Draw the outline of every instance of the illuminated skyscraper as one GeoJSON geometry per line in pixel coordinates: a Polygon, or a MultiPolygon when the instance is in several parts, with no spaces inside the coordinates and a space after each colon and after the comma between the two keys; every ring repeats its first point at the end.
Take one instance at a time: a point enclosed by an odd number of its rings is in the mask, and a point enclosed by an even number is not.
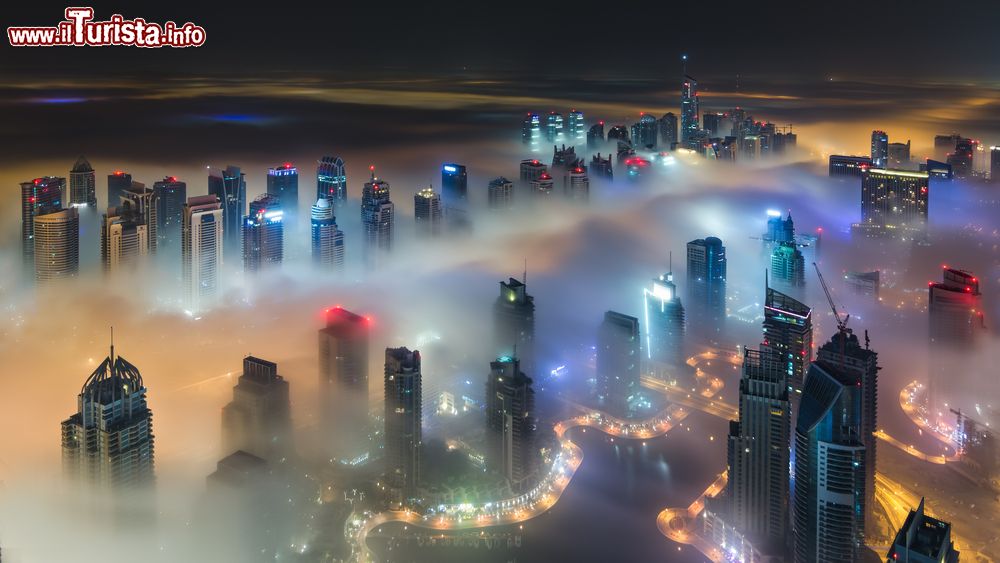
{"type": "Polygon", "coordinates": [[[657,145],[658,124],[656,118],[650,114],[642,113],[638,122],[632,126],[632,135],[633,145],[638,148],[655,148],[657,145]]]}
{"type": "Polygon", "coordinates": [[[22,255],[25,265],[33,265],[34,257],[34,216],[61,210],[63,202],[63,193],[65,189],[65,178],[51,177],[43,177],[21,183],[22,255]]]}
{"type": "Polygon", "coordinates": [[[922,496],[918,507],[910,512],[896,536],[885,558],[887,563],[959,563],[959,552],[955,549],[951,534],[951,524],[925,515],[924,499],[922,496]]]}
{"type": "Polygon", "coordinates": [[[279,166],[268,168],[266,193],[277,198],[283,213],[283,222],[289,230],[296,225],[298,212],[298,173],[297,168],[286,162],[279,166]]]}
{"type": "Polygon", "coordinates": [[[962,178],[972,175],[973,169],[973,159],[975,148],[977,142],[966,138],[961,138],[956,143],[954,151],[949,154],[946,160],[951,167],[955,177],[962,178]]]}
{"type": "Polygon", "coordinates": [[[126,190],[130,189],[134,184],[130,174],[120,170],[116,170],[107,177],[108,181],[107,206],[109,208],[119,205],[121,198],[126,190]]]}
{"type": "Polygon", "coordinates": [[[552,174],[557,175],[564,171],[568,170],[576,165],[578,161],[574,146],[561,145],[561,149],[559,146],[554,146],[552,162],[550,170],[552,174]]]}
{"type": "Polygon", "coordinates": [[[865,156],[830,155],[829,160],[829,177],[856,177],[860,178],[864,172],[871,168],[872,162],[870,157],[865,156]]]}
{"type": "Polygon", "coordinates": [[[528,145],[533,153],[540,150],[542,134],[540,116],[536,113],[528,112],[522,122],[522,140],[523,144],[528,145]]]}
{"type": "Polygon", "coordinates": [[[781,554],[790,531],[788,470],[790,461],[791,413],[787,374],[782,368],[782,359],[769,352],[746,349],[744,353],[743,370],[739,388],[739,421],[731,421],[727,445],[727,456],[729,476],[725,497],[729,510],[728,522],[772,554],[781,554]]]}
{"type": "Polygon", "coordinates": [[[520,162],[520,174],[519,178],[522,183],[528,183],[539,178],[543,173],[547,172],[547,166],[537,159],[527,159],[520,162]]]}
{"type": "Polygon", "coordinates": [[[802,287],[805,282],[805,263],[803,255],[794,242],[782,242],[774,247],[771,256],[771,271],[775,279],[781,283],[793,287],[802,287]]]}
{"type": "Polygon", "coordinates": [[[74,276],[79,272],[79,220],[77,208],[72,207],[67,209],[57,209],[34,216],[34,256],[36,281],[43,282],[74,276]]]}
{"type": "Polygon", "coordinates": [[[779,243],[794,242],[795,238],[795,233],[794,224],[789,209],[787,219],[782,219],[779,211],[773,210],[768,210],[767,232],[763,238],[766,242],[779,243]]]}
{"type": "Polygon", "coordinates": [[[855,232],[871,236],[889,236],[901,239],[922,239],[925,235],[928,216],[929,188],[929,177],[927,172],[916,172],[892,170],[882,170],[871,168],[862,175],[861,222],[852,227],[855,232]]]}
{"type": "Polygon", "coordinates": [[[707,112],[702,115],[703,128],[709,137],[719,137],[720,130],[724,119],[726,118],[726,114],[715,112],[707,112]]]}
{"type": "Polygon", "coordinates": [[[659,121],[659,130],[660,142],[663,149],[672,150],[674,144],[678,142],[678,127],[677,116],[670,111],[661,117],[659,121]]]}
{"type": "Polygon", "coordinates": [[[887,146],[887,168],[898,169],[908,169],[911,165],[911,145],[909,140],[905,143],[889,143],[887,146]]]}
{"type": "Polygon", "coordinates": [[[113,344],[110,354],[86,380],[78,396],[78,411],[62,423],[62,461],[64,473],[68,476],[94,485],[116,490],[128,489],[151,484],[154,480],[154,437],[152,431],[152,414],[147,405],[145,388],[139,369],[120,356],[116,357],[113,344]]]}
{"type": "Polygon", "coordinates": [[[255,199],[250,205],[249,214],[244,218],[243,233],[243,248],[244,268],[246,272],[256,272],[268,267],[280,265],[283,260],[283,246],[284,236],[283,211],[280,200],[276,196],[269,194],[263,194],[255,199]]]}
{"type": "Polygon", "coordinates": [[[84,206],[95,207],[97,202],[96,197],[96,180],[94,170],[89,162],[85,157],[81,156],[74,165],[69,176],[70,187],[68,201],[70,206],[84,206]]]}
{"type": "Polygon", "coordinates": [[[223,258],[223,213],[222,206],[217,196],[213,195],[190,197],[183,207],[181,242],[182,279],[184,287],[185,307],[194,313],[202,310],[208,306],[218,293],[220,281],[219,277],[223,258]]]}
{"type": "Polygon", "coordinates": [[[325,320],[326,326],[318,331],[319,366],[319,406],[321,426],[324,435],[330,437],[330,444],[339,456],[350,458],[356,457],[364,442],[362,434],[367,422],[369,405],[369,373],[370,323],[368,319],[337,306],[326,311],[325,320]]]}
{"type": "Polygon", "coordinates": [[[569,142],[572,142],[581,146],[586,139],[586,128],[584,122],[584,117],[583,112],[572,109],[568,115],[568,128],[567,135],[569,142]]]}
{"type": "MultiPolygon", "coordinates": [[[[819,348],[816,361],[823,365],[834,366],[842,372],[849,373],[860,390],[860,442],[865,447],[864,482],[864,513],[874,514],[875,476],[877,457],[877,439],[875,435],[879,427],[877,422],[878,374],[879,369],[877,353],[869,348],[867,330],[863,348],[858,338],[850,329],[844,329],[834,334],[830,341],[819,348]]],[[[873,520],[868,520],[867,524],[867,534],[874,535],[879,532],[873,520]]],[[[804,413],[804,405],[800,408],[804,413]]]]}
{"type": "Polygon", "coordinates": [[[687,243],[687,278],[688,292],[691,297],[689,307],[698,312],[697,317],[704,326],[702,332],[706,334],[716,334],[721,330],[726,318],[726,287],[727,265],[726,251],[720,238],[708,237],[704,239],[697,239],[687,243]]]}
{"type": "Polygon", "coordinates": [[[567,141],[564,128],[564,120],[562,114],[554,112],[550,112],[545,118],[544,135],[547,142],[552,143],[561,143],[567,141]]]}
{"type": "Polygon", "coordinates": [[[243,358],[243,372],[233,390],[233,400],[222,409],[222,433],[223,453],[227,455],[237,451],[243,451],[272,462],[278,462],[293,451],[289,393],[289,383],[278,373],[277,364],[251,356],[243,358]]]}
{"type": "Polygon", "coordinates": [[[530,182],[532,196],[545,198],[551,196],[554,190],[555,183],[553,177],[546,172],[543,171],[541,175],[536,179],[530,182]]]}
{"type": "Polygon", "coordinates": [[[804,377],[809,364],[812,360],[812,310],[802,303],[770,287],[766,287],[766,294],[764,308],[763,337],[762,350],[769,350],[780,357],[793,395],[792,402],[797,403],[797,395],[801,393],[804,377]]]}
{"type": "Polygon", "coordinates": [[[344,233],[338,228],[330,199],[323,197],[319,197],[311,212],[311,247],[313,264],[322,269],[329,269],[338,270],[343,268],[345,251],[344,244],[344,233]]]}
{"type": "Polygon", "coordinates": [[[490,363],[490,373],[487,379],[485,404],[486,408],[487,465],[504,477],[515,493],[527,492],[535,483],[541,460],[536,438],[536,420],[534,410],[534,392],[531,379],[521,372],[518,358],[505,355],[490,363]]]}
{"type": "Polygon", "coordinates": [[[834,563],[863,561],[865,524],[868,514],[865,509],[867,452],[862,437],[862,386],[856,372],[828,362],[811,363],[803,391],[795,428],[794,494],[793,499],[794,563],[834,563]]]}
{"type": "Polygon", "coordinates": [[[1000,146],[990,146],[990,171],[989,178],[992,183],[1000,183],[1000,146]]]}
{"type": "Polygon", "coordinates": [[[211,171],[208,177],[208,193],[217,197],[222,205],[223,217],[224,254],[232,261],[236,256],[241,256],[242,230],[243,219],[247,209],[245,176],[238,167],[230,165],[221,171],[211,171]]]}
{"type": "Polygon", "coordinates": [[[624,125],[617,125],[610,128],[607,135],[607,142],[620,141],[629,143],[630,141],[628,130],[624,125]]]}
{"type": "Polygon", "coordinates": [[[681,96],[681,119],[680,142],[686,144],[699,133],[699,103],[697,89],[697,83],[695,79],[685,74],[682,85],[681,96]]]}
{"type": "Polygon", "coordinates": [[[441,196],[445,206],[460,206],[466,202],[468,198],[467,177],[466,166],[452,163],[447,163],[442,166],[442,191],[441,196]]]}
{"type": "Polygon", "coordinates": [[[564,183],[563,188],[564,194],[568,199],[585,202],[589,200],[589,179],[586,167],[579,165],[570,169],[564,174],[563,179],[564,183]]]}
{"type": "Polygon", "coordinates": [[[441,234],[442,219],[441,196],[434,191],[432,187],[428,187],[417,192],[414,196],[414,212],[418,235],[435,236],[441,234]]]}
{"type": "Polygon", "coordinates": [[[985,333],[985,321],[979,280],[972,272],[946,267],[943,271],[943,281],[928,283],[929,347],[928,399],[933,414],[944,410],[944,403],[954,403],[958,391],[967,383],[966,374],[976,371],[971,355],[979,338],[985,333]]]}
{"type": "Polygon", "coordinates": [[[137,213],[131,204],[130,200],[125,200],[121,206],[108,209],[107,213],[102,215],[101,232],[101,254],[102,262],[105,272],[114,272],[124,268],[133,267],[141,258],[150,255],[150,235],[148,226],[144,223],[141,215],[137,213]]]}
{"type": "Polygon", "coordinates": [[[598,332],[597,341],[597,377],[598,393],[607,411],[616,416],[627,416],[630,406],[640,388],[640,341],[639,322],[637,318],[612,311],[607,311],[598,332]]]}
{"type": "Polygon", "coordinates": [[[957,143],[964,138],[959,133],[954,133],[947,135],[936,135],[934,141],[934,160],[944,162],[953,151],[954,153],[957,143]]]}
{"type": "Polygon", "coordinates": [[[494,305],[494,348],[499,356],[512,354],[515,348],[522,367],[529,373],[534,373],[535,361],[534,350],[535,328],[534,316],[535,308],[533,296],[527,294],[525,282],[510,277],[507,282],[500,281],[500,294],[494,305]]]}
{"type": "Polygon", "coordinates": [[[513,183],[504,177],[498,177],[490,181],[488,188],[488,204],[491,209],[510,209],[513,204],[513,183]]]}
{"type": "Polygon", "coordinates": [[[173,249],[179,246],[183,217],[183,207],[187,199],[185,182],[180,181],[175,177],[166,177],[162,180],[155,182],[153,186],[153,196],[155,203],[156,225],[157,249],[173,249]]]}
{"type": "Polygon", "coordinates": [[[652,289],[643,288],[646,335],[645,342],[646,356],[650,361],[672,365],[681,365],[684,359],[685,311],[673,280],[672,271],[653,280],[652,289]]]}
{"type": "Polygon", "coordinates": [[[389,183],[376,177],[372,165],[370,181],[365,183],[363,188],[361,209],[364,232],[364,244],[365,258],[369,267],[374,267],[378,261],[377,257],[380,252],[387,252],[391,250],[393,242],[394,206],[390,199],[390,188],[389,183]]]}
{"type": "Polygon", "coordinates": [[[599,148],[605,141],[604,121],[600,121],[588,130],[586,137],[587,145],[588,149],[592,149],[599,148]]]}
{"type": "Polygon", "coordinates": [[[329,200],[334,207],[344,204],[347,200],[347,186],[345,165],[343,159],[339,157],[324,156],[318,163],[317,170],[317,198],[323,197],[329,200]]]}
{"type": "Polygon", "coordinates": [[[158,234],[158,217],[154,190],[147,188],[142,184],[134,181],[130,188],[123,190],[121,197],[121,206],[127,208],[132,220],[139,224],[146,225],[149,236],[149,254],[155,254],[157,250],[158,234]]]}
{"type": "Polygon", "coordinates": [[[889,167],[888,152],[889,147],[888,136],[886,132],[879,130],[873,130],[871,137],[871,150],[870,154],[873,168],[877,168],[884,169],[889,167]]]}
{"type": "Polygon", "coordinates": [[[397,508],[407,504],[408,499],[413,498],[419,485],[422,442],[422,392],[421,359],[419,351],[403,348],[387,348],[385,352],[384,395],[384,418],[385,422],[384,441],[385,476],[390,506],[397,508]]]}

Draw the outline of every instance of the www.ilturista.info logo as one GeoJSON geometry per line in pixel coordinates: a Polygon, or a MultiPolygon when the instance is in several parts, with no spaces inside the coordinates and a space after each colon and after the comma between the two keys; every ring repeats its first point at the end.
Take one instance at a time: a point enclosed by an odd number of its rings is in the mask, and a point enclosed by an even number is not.
{"type": "Polygon", "coordinates": [[[69,7],[65,9],[65,20],[52,27],[8,27],[7,32],[10,45],[15,47],[44,46],[134,46],[148,48],[173,47],[177,48],[202,46],[206,39],[205,29],[190,22],[178,25],[171,21],[160,24],[146,21],[141,18],[126,20],[122,15],[114,14],[108,21],[93,21],[94,9],[90,7],[69,7]]]}

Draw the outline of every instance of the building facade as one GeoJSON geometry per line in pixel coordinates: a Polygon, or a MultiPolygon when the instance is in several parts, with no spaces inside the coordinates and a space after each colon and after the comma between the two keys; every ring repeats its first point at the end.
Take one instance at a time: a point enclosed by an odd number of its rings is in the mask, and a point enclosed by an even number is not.
{"type": "Polygon", "coordinates": [[[244,271],[249,272],[257,272],[273,266],[279,266],[283,260],[284,228],[283,218],[284,213],[280,201],[276,196],[269,194],[263,194],[255,199],[250,205],[249,214],[244,218],[243,231],[243,255],[244,271]]]}
{"type": "Polygon", "coordinates": [[[220,275],[223,258],[224,220],[222,204],[216,195],[189,197],[183,208],[181,236],[181,250],[182,280],[184,287],[184,306],[193,313],[203,310],[213,303],[220,290],[220,275]]]}
{"type": "Polygon", "coordinates": [[[389,505],[396,508],[404,506],[416,495],[420,480],[422,437],[422,390],[421,359],[419,351],[402,348],[387,348],[385,353],[384,394],[385,445],[384,454],[386,472],[385,476],[389,505]]]}

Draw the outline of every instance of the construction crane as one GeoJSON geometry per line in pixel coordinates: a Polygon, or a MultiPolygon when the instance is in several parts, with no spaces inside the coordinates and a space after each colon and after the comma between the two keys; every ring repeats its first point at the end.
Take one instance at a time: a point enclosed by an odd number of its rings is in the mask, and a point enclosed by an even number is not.
{"type": "Polygon", "coordinates": [[[846,314],[842,319],[838,311],[831,293],[819,268],[817,263],[813,262],[813,265],[816,271],[829,304],[836,319],[838,330],[843,333],[849,330],[847,326],[850,314],[846,314]]]}

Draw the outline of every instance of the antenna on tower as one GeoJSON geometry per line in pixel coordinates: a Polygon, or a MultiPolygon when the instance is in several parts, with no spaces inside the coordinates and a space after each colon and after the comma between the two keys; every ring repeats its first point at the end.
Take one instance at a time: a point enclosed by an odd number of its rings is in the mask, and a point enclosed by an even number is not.
{"type": "Polygon", "coordinates": [[[110,328],[110,359],[113,365],[114,361],[114,355],[113,324],[110,328]]]}
{"type": "Polygon", "coordinates": [[[686,62],[688,57],[687,54],[682,54],[681,58],[682,60],[682,69],[683,77],[687,77],[686,66],[686,62]]]}
{"type": "Polygon", "coordinates": [[[522,284],[526,286],[527,266],[527,260],[525,256],[524,261],[524,268],[522,280],[522,284]]]}
{"type": "Polygon", "coordinates": [[[668,274],[672,275],[672,251],[669,252],[668,265],[668,274]]]}

